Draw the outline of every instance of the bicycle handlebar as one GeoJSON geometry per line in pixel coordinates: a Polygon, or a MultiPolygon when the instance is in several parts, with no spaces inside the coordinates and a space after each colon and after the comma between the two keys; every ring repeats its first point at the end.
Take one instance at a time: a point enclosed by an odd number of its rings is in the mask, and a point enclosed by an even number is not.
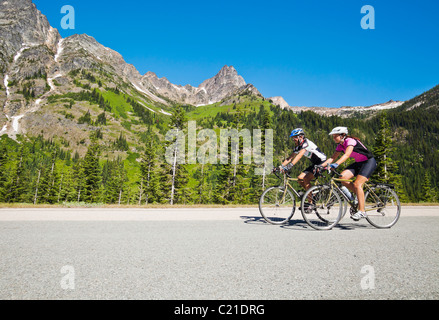
{"type": "MultiPolygon", "coordinates": [[[[272,170],[272,174],[273,172],[276,176],[278,178],[281,180],[283,179],[280,177],[279,176],[277,173],[280,172],[280,169],[276,167],[275,166],[272,170]]],[[[291,176],[285,171],[282,172],[288,177],[291,178],[291,176]]]]}
{"type": "Polygon", "coordinates": [[[333,168],[329,166],[324,167],[320,166],[316,166],[316,168],[324,170],[326,170],[330,173],[334,175],[334,174],[338,176],[343,176],[339,173],[333,168]]]}

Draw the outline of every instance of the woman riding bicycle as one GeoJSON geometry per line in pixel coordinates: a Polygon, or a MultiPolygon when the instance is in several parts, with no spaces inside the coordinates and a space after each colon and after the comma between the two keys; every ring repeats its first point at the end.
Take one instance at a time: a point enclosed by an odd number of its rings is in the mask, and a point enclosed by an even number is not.
{"type": "Polygon", "coordinates": [[[292,131],[290,136],[293,140],[296,146],[292,153],[290,157],[284,160],[280,168],[283,172],[291,169],[303,156],[309,158],[312,164],[303,171],[298,177],[298,181],[302,187],[306,190],[311,187],[310,181],[314,178],[314,170],[317,165],[321,165],[326,159],[326,155],[311,141],[309,139],[305,138],[305,134],[302,128],[297,128],[292,131]]]}
{"type": "Polygon", "coordinates": [[[350,157],[354,158],[355,162],[347,167],[341,174],[341,179],[350,179],[356,176],[355,182],[342,182],[342,184],[357,195],[358,203],[358,211],[350,216],[353,220],[358,221],[362,218],[366,217],[365,206],[365,201],[363,188],[363,184],[368,181],[377,166],[376,160],[375,160],[373,155],[358,138],[352,136],[348,136],[348,131],[347,127],[335,127],[328,135],[332,135],[334,142],[338,144],[335,153],[321,165],[324,167],[329,164],[332,169],[336,168],[350,157]],[[334,163],[332,162],[337,159],[343,151],[344,155],[334,163]]]}

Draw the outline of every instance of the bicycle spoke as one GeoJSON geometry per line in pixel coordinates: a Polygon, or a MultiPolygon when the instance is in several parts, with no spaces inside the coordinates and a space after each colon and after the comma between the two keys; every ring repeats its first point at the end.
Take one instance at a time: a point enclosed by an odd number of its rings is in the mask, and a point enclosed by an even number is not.
{"type": "Polygon", "coordinates": [[[322,186],[316,186],[308,190],[305,194],[302,201],[302,214],[306,222],[312,227],[319,230],[325,230],[330,229],[337,224],[341,217],[342,211],[343,213],[342,203],[339,195],[332,190],[329,186],[324,185],[322,186]]]}
{"type": "Polygon", "coordinates": [[[285,190],[281,187],[271,187],[265,190],[260,199],[259,204],[260,213],[264,218],[268,222],[274,224],[283,224],[288,222],[291,218],[294,213],[295,207],[295,199],[289,190],[285,190]]]}
{"type": "Polygon", "coordinates": [[[391,189],[387,187],[375,187],[366,193],[365,198],[366,209],[367,219],[369,223],[378,228],[389,228],[395,224],[399,218],[401,208],[399,200],[397,194],[391,189]],[[376,199],[377,196],[380,199],[376,199]]]}

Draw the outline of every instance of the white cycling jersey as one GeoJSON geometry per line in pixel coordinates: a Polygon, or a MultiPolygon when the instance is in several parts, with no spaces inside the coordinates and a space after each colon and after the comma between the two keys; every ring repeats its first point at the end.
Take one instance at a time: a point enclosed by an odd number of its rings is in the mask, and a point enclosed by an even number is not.
{"type": "Polygon", "coordinates": [[[304,154],[304,156],[310,159],[313,164],[319,164],[325,161],[326,161],[327,158],[325,154],[311,141],[306,138],[305,138],[302,144],[296,147],[293,151],[293,153],[299,153],[302,149],[306,150],[304,154]]]}

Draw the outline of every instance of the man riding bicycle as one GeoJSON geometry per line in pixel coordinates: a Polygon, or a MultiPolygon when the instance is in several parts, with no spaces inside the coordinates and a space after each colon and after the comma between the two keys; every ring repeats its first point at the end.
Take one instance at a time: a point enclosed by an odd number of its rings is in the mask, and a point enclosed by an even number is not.
{"type": "Polygon", "coordinates": [[[298,181],[303,188],[307,191],[311,186],[310,182],[314,177],[314,173],[315,167],[324,163],[327,157],[314,143],[305,137],[305,133],[302,128],[297,128],[292,131],[290,136],[293,140],[296,146],[293,151],[289,158],[283,161],[282,165],[280,167],[281,171],[285,171],[289,170],[304,156],[311,160],[312,164],[303,171],[298,177],[298,181]]]}

